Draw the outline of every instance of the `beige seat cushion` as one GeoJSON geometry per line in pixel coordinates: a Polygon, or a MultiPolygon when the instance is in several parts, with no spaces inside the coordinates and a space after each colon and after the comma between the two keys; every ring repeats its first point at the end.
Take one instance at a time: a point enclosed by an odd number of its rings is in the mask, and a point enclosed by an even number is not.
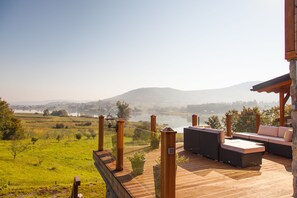
{"type": "Polygon", "coordinates": [[[235,132],[237,133],[233,133],[233,137],[241,138],[245,139],[249,139],[250,133],[244,132],[235,132]]]}
{"type": "Polygon", "coordinates": [[[278,145],[292,146],[292,142],[288,142],[283,139],[285,138],[273,137],[269,137],[268,139],[269,143],[280,144],[278,145]]]}
{"type": "Polygon", "coordinates": [[[269,136],[265,135],[261,135],[254,133],[250,133],[249,136],[249,140],[253,141],[253,140],[257,141],[268,142],[268,140],[269,136]]]}
{"type": "Polygon", "coordinates": [[[225,149],[241,153],[246,154],[254,153],[263,152],[265,151],[265,147],[260,143],[253,142],[245,140],[231,139],[232,140],[226,139],[224,144],[221,144],[221,146],[224,150],[225,149]]]}
{"type": "Polygon", "coordinates": [[[263,135],[277,137],[278,135],[278,127],[270,126],[260,125],[258,132],[259,135],[263,135]]]}

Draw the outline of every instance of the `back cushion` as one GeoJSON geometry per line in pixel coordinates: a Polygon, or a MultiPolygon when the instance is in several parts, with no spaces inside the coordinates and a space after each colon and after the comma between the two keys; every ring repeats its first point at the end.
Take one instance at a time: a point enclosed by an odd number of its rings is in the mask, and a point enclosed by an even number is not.
{"type": "Polygon", "coordinates": [[[284,138],[285,132],[289,130],[291,128],[280,126],[278,130],[278,137],[284,138]]]}
{"type": "Polygon", "coordinates": [[[269,136],[278,137],[278,127],[270,126],[268,126],[260,125],[258,132],[259,135],[264,135],[269,136]]]}

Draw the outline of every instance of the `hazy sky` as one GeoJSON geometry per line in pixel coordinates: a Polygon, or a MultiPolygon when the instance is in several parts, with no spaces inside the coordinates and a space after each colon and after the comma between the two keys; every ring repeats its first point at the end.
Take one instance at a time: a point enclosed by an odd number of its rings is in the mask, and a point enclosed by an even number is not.
{"type": "Polygon", "coordinates": [[[184,90],[193,90],[219,88],[254,80],[265,81],[289,72],[289,65],[284,58],[284,0],[168,0],[140,0],[78,1],[54,0],[44,1],[36,0],[16,1],[0,0],[0,96],[9,102],[22,101],[62,99],[71,100],[96,100],[111,97],[133,89],[144,87],[169,87],[184,90]]]}

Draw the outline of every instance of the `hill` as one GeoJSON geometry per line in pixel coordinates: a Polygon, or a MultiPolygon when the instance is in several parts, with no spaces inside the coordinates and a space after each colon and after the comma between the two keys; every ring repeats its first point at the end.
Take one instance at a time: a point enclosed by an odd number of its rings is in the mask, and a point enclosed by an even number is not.
{"type": "Polygon", "coordinates": [[[252,81],[224,88],[217,89],[201,90],[189,91],[185,91],[169,88],[142,88],[136,89],[114,97],[102,101],[109,102],[114,102],[119,100],[128,102],[131,106],[152,107],[179,107],[196,104],[215,103],[231,103],[237,101],[253,101],[255,100],[259,102],[272,102],[278,100],[278,96],[274,94],[259,93],[250,91],[253,85],[258,84],[259,82],[252,81]]]}

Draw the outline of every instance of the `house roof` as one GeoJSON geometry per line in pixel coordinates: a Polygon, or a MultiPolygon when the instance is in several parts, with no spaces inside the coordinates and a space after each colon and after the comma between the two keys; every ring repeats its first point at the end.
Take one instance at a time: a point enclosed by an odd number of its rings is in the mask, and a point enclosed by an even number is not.
{"type": "Polygon", "coordinates": [[[291,79],[289,74],[286,74],[270,80],[269,80],[253,86],[251,90],[251,91],[264,92],[270,93],[271,92],[278,93],[281,91],[289,93],[290,91],[291,79]]]}

